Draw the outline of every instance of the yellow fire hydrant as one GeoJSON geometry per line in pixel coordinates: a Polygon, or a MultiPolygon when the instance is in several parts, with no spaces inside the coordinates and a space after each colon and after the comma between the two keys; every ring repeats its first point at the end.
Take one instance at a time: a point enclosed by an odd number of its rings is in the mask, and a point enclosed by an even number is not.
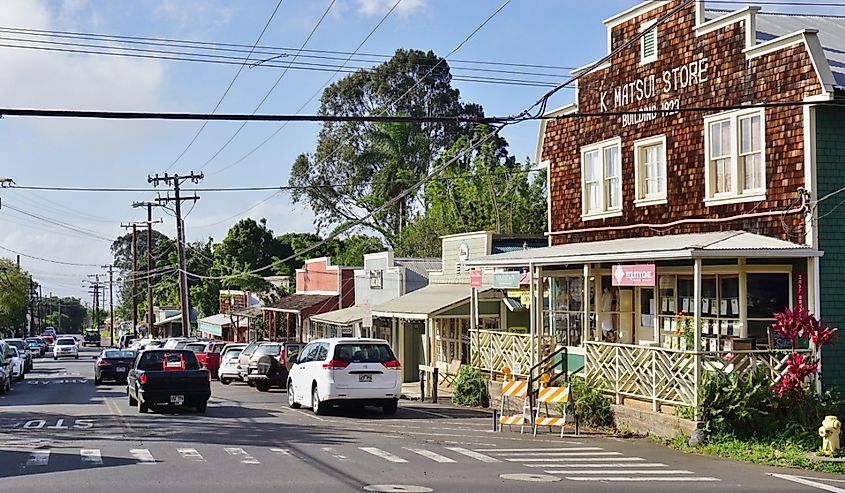
{"type": "Polygon", "coordinates": [[[822,437],[822,453],[829,455],[835,454],[840,449],[840,433],[842,424],[836,416],[827,415],[817,433],[822,437]]]}

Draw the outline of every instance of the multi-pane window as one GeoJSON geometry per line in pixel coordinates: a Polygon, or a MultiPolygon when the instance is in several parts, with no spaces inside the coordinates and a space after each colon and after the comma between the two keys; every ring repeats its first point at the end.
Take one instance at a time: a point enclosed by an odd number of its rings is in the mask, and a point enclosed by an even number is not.
{"type": "Polygon", "coordinates": [[[639,206],[665,202],[667,186],[666,181],[666,137],[662,136],[652,137],[634,142],[635,171],[636,185],[636,198],[635,203],[639,206]]]}
{"type": "Polygon", "coordinates": [[[765,196],[764,110],[754,109],[723,113],[705,118],[706,182],[707,194],[706,201],[715,204],[727,202],[749,200],[762,200],[765,196]]]}
{"type": "Polygon", "coordinates": [[[622,190],[621,181],[621,142],[619,138],[582,148],[582,177],[583,213],[584,217],[612,214],[621,211],[622,190]]]}
{"type": "Polygon", "coordinates": [[[641,38],[641,63],[644,64],[652,62],[657,59],[657,35],[658,33],[657,28],[652,22],[642,26],[641,31],[648,29],[641,38]]]}

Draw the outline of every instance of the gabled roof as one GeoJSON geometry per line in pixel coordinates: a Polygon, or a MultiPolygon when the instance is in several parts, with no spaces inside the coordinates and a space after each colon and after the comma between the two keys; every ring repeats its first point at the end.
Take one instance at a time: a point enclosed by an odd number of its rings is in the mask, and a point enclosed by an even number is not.
{"type": "Polygon", "coordinates": [[[425,319],[430,315],[451,307],[469,298],[471,290],[469,284],[431,284],[425,287],[382,304],[374,306],[372,310],[374,316],[381,316],[398,318],[425,319]]]}
{"type": "MultiPolygon", "coordinates": [[[[813,29],[818,30],[818,37],[822,47],[823,53],[834,76],[838,88],[845,88],[845,16],[774,13],[759,11],[756,15],[756,42],[763,43],[805,29],[813,29]]],[[[729,10],[708,9],[705,14],[707,20],[726,14],[729,10]]]]}
{"type": "Polygon", "coordinates": [[[346,326],[362,320],[363,308],[359,306],[353,306],[312,316],[311,320],[315,322],[323,322],[331,325],[346,326]]]}
{"type": "Polygon", "coordinates": [[[786,257],[794,258],[819,257],[822,253],[809,247],[773,238],[742,231],[726,231],[706,233],[670,235],[619,239],[593,242],[571,243],[543,248],[493,255],[467,261],[469,266],[510,267],[522,267],[530,262],[536,265],[552,265],[556,264],[630,261],[649,262],[659,260],[680,260],[701,257],[719,258],[786,257]]]}

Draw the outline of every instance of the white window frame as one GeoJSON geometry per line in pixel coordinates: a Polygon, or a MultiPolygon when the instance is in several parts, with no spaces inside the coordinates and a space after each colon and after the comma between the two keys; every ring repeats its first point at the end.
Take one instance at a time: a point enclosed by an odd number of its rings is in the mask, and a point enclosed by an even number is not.
{"type": "Polygon", "coordinates": [[[667,153],[666,136],[664,134],[634,141],[635,187],[636,196],[634,202],[637,207],[667,203],[667,191],[668,187],[667,166],[667,153]],[[655,145],[660,145],[662,149],[660,156],[662,171],[662,179],[663,183],[662,192],[655,194],[646,195],[645,176],[645,172],[642,151],[643,149],[655,145]]]}
{"type": "Polygon", "coordinates": [[[704,119],[705,202],[705,206],[712,206],[735,203],[761,201],[766,199],[767,174],[766,169],[766,124],[764,108],[754,108],[754,109],[730,111],[707,116],[704,119]],[[760,116],[761,171],[761,188],[744,190],[744,171],[740,167],[740,119],[751,116],[760,116]],[[726,121],[730,123],[730,132],[732,140],[729,149],[732,191],[720,193],[715,193],[715,172],[711,163],[710,130],[711,124],[726,121]]]}
{"type": "Polygon", "coordinates": [[[653,31],[654,47],[654,51],[652,55],[646,57],[645,50],[645,41],[649,34],[644,34],[640,39],[640,56],[641,60],[640,65],[645,65],[656,61],[658,56],[658,42],[659,32],[658,27],[655,23],[655,20],[642,25],[640,28],[641,33],[649,31],[653,31]]]}
{"type": "Polygon", "coordinates": [[[586,146],[580,148],[581,159],[582,220],[586,220],[599,219],[618,216],[622,216],[622,206],[624,202],[622,194],[622,147],[621,136],[610,139],[586,146]],[[619,178],[617,181],[616,191],[619,197],[619,206],[615,208],[608,208],[606,201],[607,192],[605,188],[606,181],[604,155],[606,149],[614,146],[618,148],[619,164],[619,178]],[[599,158],[597,174],[595,179],[599,184],[599,208],[595,211],[589,210],[588,197],[586,191],[586,165],[585,155],[590,152],[594,152],[598,150],[599,158]]]}

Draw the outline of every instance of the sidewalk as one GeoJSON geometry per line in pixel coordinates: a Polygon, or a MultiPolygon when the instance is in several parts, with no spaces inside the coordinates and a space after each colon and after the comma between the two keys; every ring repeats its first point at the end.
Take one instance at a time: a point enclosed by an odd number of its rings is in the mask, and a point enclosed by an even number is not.
{"type": "MultiPolygon", "coordinates": [[[[415,400],[419,401],[421,396],[420,389],[420,382],[407,382],[402,384],[401,393],[401,398],[411,400],[415,400]]],[[[452,388],[440,385],[438,387],[438,399],[439,403],[450,404],[452,396],[452,388]]],[[[427,391],[426,396],[426,401],[431,401],[431,395],[427,391]]]]}

